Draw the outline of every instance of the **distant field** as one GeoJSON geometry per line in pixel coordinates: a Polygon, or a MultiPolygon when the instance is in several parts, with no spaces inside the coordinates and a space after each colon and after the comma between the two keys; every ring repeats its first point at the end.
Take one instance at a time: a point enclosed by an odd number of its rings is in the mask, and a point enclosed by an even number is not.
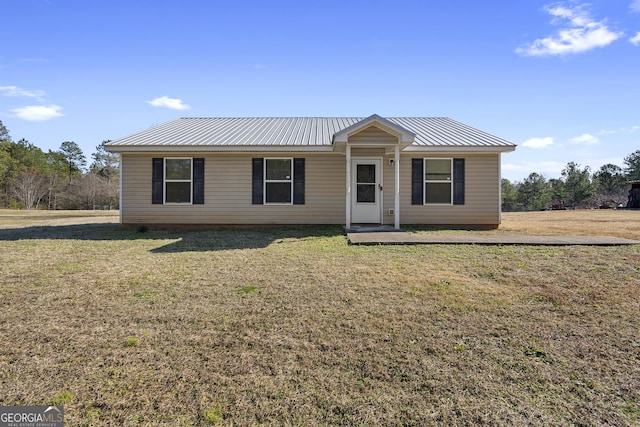
{"type": "MultiPolygon", "coordinates": [[[[619,247],[469,246],[348,246],[341,226],[138,231],[119,227],[117,212],[0,212],[0,405],[64,404],[67,426],[153,425],[170,426],[331,425],[607,425],[640,425],[640,245],[619,247]]],[[[565,211],[504,214],[503,227],[493,232],[547,234],[599,234],[640,239],[640,211],[565,211]]]]}
{"type": "Polygon", "coordinates": [[[82,224],[109,223],[119,223],[119,211],[115,210],[108,211],[104,210],[70,210],[66,211],[26,210],[20,210],[0,209],[0,230],[3,228],[10,228],[34,226],[52,226],[82,224]]]}
{"type": "Polygon", "coordinates": [[[585,235],[603,235],[634,239],[640,239],[640,210],[569,210],[565,211],[551,211],[503,213],[503,220],[500,230],[531,234],[562,234],[585,235]]]}

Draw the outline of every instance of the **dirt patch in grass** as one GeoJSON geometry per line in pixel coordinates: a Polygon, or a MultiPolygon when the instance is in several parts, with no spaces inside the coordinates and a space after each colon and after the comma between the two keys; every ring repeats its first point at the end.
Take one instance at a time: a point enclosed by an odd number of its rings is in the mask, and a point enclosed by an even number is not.
{"type": "Polygon", "coordinates": [[[142,233],[113,224],[44,227],[44,235],[34,232],[35,228],[0,232],[0,405],[64,403],[68,425],[279,425],[637,425],[640,421],[640,247],[412,246],[348,247],[342,227],[312,227],[205,230],[152,230],[142,233]]]}

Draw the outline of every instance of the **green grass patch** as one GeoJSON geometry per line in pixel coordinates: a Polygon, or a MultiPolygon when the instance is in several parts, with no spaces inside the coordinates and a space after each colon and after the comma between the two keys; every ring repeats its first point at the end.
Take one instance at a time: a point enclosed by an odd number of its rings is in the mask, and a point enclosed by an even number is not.
{"type": "Polygon", "coordinates": [[[256,287],[252,285],[245,285],[247,286],[243,286],[239,289],[238,293],[243,296],[247,296],[252,295],[256,293],[256,287]]]}
{"type": "Polygon", "coordinates": [[[55,406],[58,405],[64,405],[69,403],[73,400],[74,396],[70,391],[62,391],[53,398],[51,400],[50,404],[55,406]]]}
{"type": "Polygon", "coordinates": [[[221,424],[223,420],[222,408],[218,405],[204,411],[203,416],[204,420],[208,423],[212,425],[217,425],[221,424]]]}
{"type": "Polygon", "coordinates": [[[139,341],[138,337],[130,336],[125,339],[125,346],[128,347],[133,347],[137,345],[139,341]]]}

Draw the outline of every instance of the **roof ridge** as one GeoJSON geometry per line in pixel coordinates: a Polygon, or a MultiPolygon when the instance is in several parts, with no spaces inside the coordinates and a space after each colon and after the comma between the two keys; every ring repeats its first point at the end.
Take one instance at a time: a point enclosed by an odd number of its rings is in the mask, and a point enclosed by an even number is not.
{"type": "MultiPolygon", "coordinates": [[[[315,119],[313,118],[322,119],[365,119],[370,116],[296,116],[202,116],[200,117],[181,117],[178,119],[315,119]]],[[[390,117],[380,116],[381,118],[390,119],[444,119],[455,120],[445,116],[388,116],[390,117]]]]}

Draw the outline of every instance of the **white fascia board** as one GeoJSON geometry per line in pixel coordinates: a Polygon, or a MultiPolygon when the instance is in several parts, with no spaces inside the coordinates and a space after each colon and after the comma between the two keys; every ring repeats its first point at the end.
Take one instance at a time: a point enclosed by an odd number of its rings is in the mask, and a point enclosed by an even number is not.
{"type": "MultiPolygon", "coordinates": [[[[353,148],[378,149],[385,149],[386,154],[394,154],[395,147],[399,147],[400,151],[405,150],[406,147],[410,146],[411,142],[407,143],[403,143],[390,145],[388,144],[348,144],[353,148]]],[[[348,143],[338,142],[334,144],[333,151],[343,153],[346,151],[346,147],[348,143]]]]}
{"type": "Polygon", "coordinates": [[[419,146],[411,145],[404,149],[403,152],[512,152],[516,150],[516,146],[419,146]]]}
{"type": "Polygon", "coordinates": [[[261,145],[253,145],[251,146],[113,146],[105,147],[106,151],[117,153],[142,152],[150,153],[155,152],[234,152],[238,153],[245,152],[332,152],[334,147],[332,145],[314,146],[283,146],[261,145]]]}

